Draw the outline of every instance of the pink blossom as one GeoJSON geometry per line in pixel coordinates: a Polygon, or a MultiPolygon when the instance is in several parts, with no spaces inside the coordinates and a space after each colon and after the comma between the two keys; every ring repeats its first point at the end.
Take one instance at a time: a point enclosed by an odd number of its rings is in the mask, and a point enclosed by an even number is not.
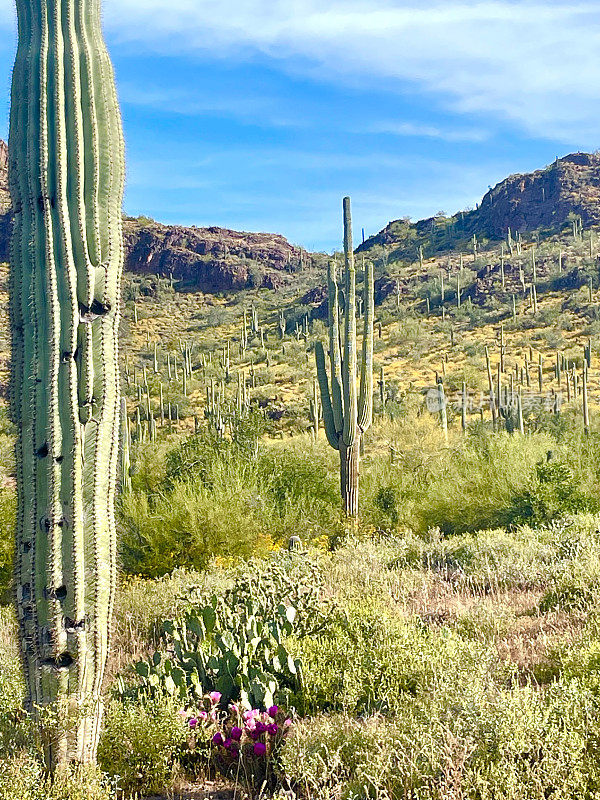
{"type": "Polygon", "coordinates": [[[274,736],[277,734],[278,730],[278,726],[276,723],[272,723],[267,726],[267,730],[269,734],[269,735],[274,736]]]}
{"type": "Polygon", "coordinates": [[[195,718],[191,718],[188,723],[189,725],[189,727],[194,728],[197,726],[197,719],[195,718]]]}
{"type": "Polygon", "coordinates": [[[292,724],[292,720],[288,718],[284,721],[283,726],[285,728],[289,728],[292,724]]]}
{"type": "Polygon", "coordinates": [[[199,719],[204,721],[205,720],[208,718],[208,715],[206,711],[200,711],[197,716],[198,716],[199,719]]]}
{"type": "Polygon", "coordinates": [[[221,699],[222,695],[220,692],[214,691],[209,694],[209,696],[210,700],[213,705],[215,705],[219,703],[221,699]]]}

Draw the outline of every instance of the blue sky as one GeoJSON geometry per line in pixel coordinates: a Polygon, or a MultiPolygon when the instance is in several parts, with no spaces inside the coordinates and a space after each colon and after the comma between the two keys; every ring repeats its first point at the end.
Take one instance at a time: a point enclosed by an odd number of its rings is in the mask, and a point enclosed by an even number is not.
{"type": "MultiPolygon", "coordinates": [[[[417,219],[444,210],[448,212],[475,205],[487,188],[511,173],[535,169],[570,151],[600,149],[600,2],[449,2],[381,0],[104,0],[104,28],[116,71],[126,133],[128,165],[125,211],[130,214],[147,214],[161,221],[279,232],[310,249],[332,250],[340,245],[341,196],[353,197],[355,228],[373,234],[392,219],[407,215],[417,219]]],[[[6,138],[11,67],[15,43],[13,0],[0,0],[0,137],[6,138]]]]}

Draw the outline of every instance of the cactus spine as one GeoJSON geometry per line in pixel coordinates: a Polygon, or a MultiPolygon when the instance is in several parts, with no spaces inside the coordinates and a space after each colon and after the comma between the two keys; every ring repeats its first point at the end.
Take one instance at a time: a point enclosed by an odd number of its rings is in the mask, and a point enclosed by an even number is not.
{"type": "Polygon", "coordinates": [[[373,348],[374,304],[373,265],[366,261],[364,280],[364,326],[359,393],[357,382],[356,289],[356,277],[352,239],[350,197],[343,199],[345,268],[344,273],[344,317],[343,358],[339,314],[339,292],[335,262],[330,262],[328,272],[329,318],[329,349],[331,380],[328,376],[322,342],[315,343],[315,352],[324,421],[328,443],[340,453],[340,482],[342,499],[347,517],[354,519],[358,518],[359,502],[358,498],[360,453],[362,436],[372,422],[373,380],[373,348]]]}
{"type": "Polygon", "coordinates": [[[121,215],[124,168],[122,133],[112,68],[101,34],[99,0],[17,0],[19,39],[13,76],[9,152],[10,189],[15,216],[11,249],[11,324],[12,346],[11,413],[17,428],[18,507],[15,576],[21,650],[27,690],[26,705],[33,712],[57,702],[67,706],[72,721],[57,735],[45,736],[45,752],[49,768],[71,761],[94,762],[102,713],[101,688],[107,659],[116,574],[114,503],[118,464],[120,408],[117,348],[122,250],[121,215]]]}

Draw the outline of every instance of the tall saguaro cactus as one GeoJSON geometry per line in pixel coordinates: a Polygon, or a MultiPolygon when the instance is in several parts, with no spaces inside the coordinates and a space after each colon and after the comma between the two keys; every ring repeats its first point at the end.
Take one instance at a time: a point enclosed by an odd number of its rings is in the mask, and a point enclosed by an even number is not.
{"type": "Polygon", "coordinates": [[[323,346],[321,342],[316,342],[315,351],[318,377],[322,402],[324,424],[329,445],[339,451],[341,492],[346,515],[350,518],[357,519],[359,499],[359,472],[361,441],[363,434],[372,423],[374,290],[372,264],[366,261],[364,279],[364,327],[360,373],[360,392],[357,383],[356,288],[356,274],[353,250],[350,197],[343,199],[344,233],[344,252],[345,256],[343,309],[344,325],[343,338],[340,329],[339,289],[335,262],[330,262],[328,270],[329,328],[329,351],[331,380],[328,376],[323,346]]]}
{"type": "Polygon", "coordinates": [[[124,169],[122,130],[111,63],[100,30],[100,0],[17,0],[19,39],[13,76],[9,150],[9,175],[14,214],[11,257],[12,415],[17,428],[18,511],[16,545],[16,598],[28,707],[33,711],[57,702],[69,712],[61,733],[45,742],[49,767],[68,761],[91,762],[95,759],[102,711],[101,690],[108,650],[116,571],[114,500],[118,458],[120,405],[117,354],[120,284],[123,260],[121,218],[124,169]]]}

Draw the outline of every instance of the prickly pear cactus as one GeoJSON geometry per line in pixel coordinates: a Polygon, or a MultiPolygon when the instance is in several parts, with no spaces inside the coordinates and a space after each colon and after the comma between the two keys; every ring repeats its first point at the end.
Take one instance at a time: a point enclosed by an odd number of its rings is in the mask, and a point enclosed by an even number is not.
{"type": "Polygon", "coordinates": [[[101,719],[101,688],[107,659],[116,570],[114,505],[119,439],[119,385],[117,363],[120,281],[123,261],[121,215],[124,164],[122,132],[112,69],[100,29],[100,0],[17,0],[19,39],[13,76],[9,148],[9,176],[14,215],[11,257],[12,415],[17,428],[18,508],[16,555],[16,596],[28,705],[32,712],[57,702],[69,712],[57,735],[45,739],[49,767],[67,761],[94,761],[101,719]]]}

